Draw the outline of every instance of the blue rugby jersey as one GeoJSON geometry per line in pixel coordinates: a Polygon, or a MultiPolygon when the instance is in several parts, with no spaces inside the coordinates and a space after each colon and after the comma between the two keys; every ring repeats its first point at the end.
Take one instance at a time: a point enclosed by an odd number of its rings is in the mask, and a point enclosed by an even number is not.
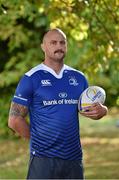
{"type": "Polygon", "coordinates": [[[30,119],[30,130],[31,134],[30,143],[30,153],[40,157],[56,157],[64,159],[73,160],[78,160],[82,159],[82,150],[80,141],[78,115],[78,101],[80,94],[89,86],[85,77],[81,72],[74,69],[66,65],[64,65],[62,69],[58,75],[50,68],[43,63],[33,68],[23,76],[19,83],[12,101],[28,107],[29,111],[30,119]]]}

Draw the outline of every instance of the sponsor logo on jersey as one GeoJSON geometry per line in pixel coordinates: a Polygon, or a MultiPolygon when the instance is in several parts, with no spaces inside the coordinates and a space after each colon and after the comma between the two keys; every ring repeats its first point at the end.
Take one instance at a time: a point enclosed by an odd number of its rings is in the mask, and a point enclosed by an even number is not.
{"type": "Polygon", "coordinates": [[[59,92],[59,97],[64,98],[68,97],[67,96],[67,93],[63,92],[61,92],[60,94],[59,92]]]}
{"type": "Polygon", "coordinates": [[[48,79],[44,80],[41,80],[41,85],[44,86],[52,86],[51,81],[48,79]]]}
{"type": "Polygon", "coordinates": [[[55,105],[64,105],[62,104],[69,105],[77,105],[78,104],[78,100],[76,99],[68,99],[62,98],[64,99],[58,99],[60,100],[55,99],[46,101],[47,100],[43,100],[43,104],[44,106],[55,105]]]}
{"type": "Polygon", "coordinates": [[[78,83],[75,77],[71,77],[69,80],[69,84],[75,86],[79,85],[78,84],[78,83]]]}

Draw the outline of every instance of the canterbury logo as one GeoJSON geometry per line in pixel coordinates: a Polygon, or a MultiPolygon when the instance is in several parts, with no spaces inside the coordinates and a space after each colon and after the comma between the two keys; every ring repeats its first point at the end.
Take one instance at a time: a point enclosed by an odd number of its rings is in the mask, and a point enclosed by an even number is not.
{"type": "Polygon", "coordinates": [[[41,80],[42,87],[43,86],[51,86],[52,85],[50,81],[51,80],[41,80]]]}

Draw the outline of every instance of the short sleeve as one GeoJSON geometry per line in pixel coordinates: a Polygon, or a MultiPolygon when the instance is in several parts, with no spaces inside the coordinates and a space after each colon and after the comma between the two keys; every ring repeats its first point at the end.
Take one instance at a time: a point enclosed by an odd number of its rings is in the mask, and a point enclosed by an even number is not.
{"type": "Polygon", "coordinates": [[[25,75],[24,75],[20,81],[16,89],[14,96],[12,100],[14,102],[25,106],[29,106],[32,101],[33,91],[32,82],[30,78],[31,77],[29,77],[25,75]]]}

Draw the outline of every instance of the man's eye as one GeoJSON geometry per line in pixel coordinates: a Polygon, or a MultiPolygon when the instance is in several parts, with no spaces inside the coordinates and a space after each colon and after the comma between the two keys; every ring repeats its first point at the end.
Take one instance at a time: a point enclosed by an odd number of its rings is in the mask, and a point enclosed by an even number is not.
{"type": "Polygon", "coordinates": [[[65,41],[61,41],[60,44],[64,45],[65,43],[65,41]]]}
{"type": "Polygon", "coordinates": [[[51,43],[52,45],[56,45],[58,43],[56,41],[52,41],[51,43]]]}

